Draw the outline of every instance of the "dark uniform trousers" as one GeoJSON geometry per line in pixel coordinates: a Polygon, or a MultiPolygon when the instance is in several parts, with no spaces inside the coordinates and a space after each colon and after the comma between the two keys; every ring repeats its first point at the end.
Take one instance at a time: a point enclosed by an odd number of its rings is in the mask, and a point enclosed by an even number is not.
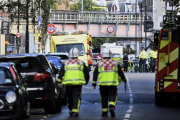
{"type": "Polygon", "coordinates": [[[155,72],[156,62],[157,62],[157,58],[152,58],[152,72],[155,72]]]}
{"type": "MultiPolygon", "coordinates": [[[[68,107],[70,111],[71,113],[73,109],[75,109],[79,110],[81,101],[81,95],[82,85],[68,85],[66,86],[66,90],[68,101],[68,107]]],[[[77,114],[79,112],[78,110],[77,114]]]]}
{"type": "MultiPolygon", "coordinates": [[[[117,99],[117,86],[100,86],[100,90],[99,88],[101,96],[101,100],[102,110],[104,108],[108,108],[108,99],[110,103],[111,102],[112,102],[116,103],[117,99]]],[[[116,106],[109,104],[109,107],[112,107],[110,106],[114,107],[116,106]]],[[[102,111],[105,112],[107,111],[102,111]]]]}

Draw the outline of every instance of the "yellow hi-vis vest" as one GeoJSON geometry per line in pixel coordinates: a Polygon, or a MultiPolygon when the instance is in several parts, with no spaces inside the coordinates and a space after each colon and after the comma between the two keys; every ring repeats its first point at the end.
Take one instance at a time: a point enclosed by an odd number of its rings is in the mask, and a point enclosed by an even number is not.
{"type": "Polygon", "coordinates": [[[157,58],[157,51],[153,51],[152,56],[152,58],[157,58]]]}
{"type": "Polygon", "coordinates": [[[151,58],[153,56],[153,52],[155,51],[151,50],[150,49],[149,54],[151,58]]]}
{"type": "Polygon", "coordinates": [[[81,85],[86,83],[85,80],[84,74],[83,71],[84,67],[83,62],[77,59],[70,59],[66,61],[65,60],[65,64],[64,68],[65,72],[64,79],[62,82],[62,84],[69,85],[81,85]]]}
{"type": "Polygon", "coordinates": [[[98,70],[99,74],[98,76],[99,80],[98,85],[103,86],[116,86],[120,85],[122,81],[121,80],[121,79],[118,74],[118,66],[117,68],[118,63],[117,61],[108,59],[107,59],[100,61],[98,64],[98,70]]]}
{"type": "Polygon", "coordinates": [[[148,53],[146,51],[142,51],[139,56],[139,58],[146,59],[148,59],[148,53]]]}

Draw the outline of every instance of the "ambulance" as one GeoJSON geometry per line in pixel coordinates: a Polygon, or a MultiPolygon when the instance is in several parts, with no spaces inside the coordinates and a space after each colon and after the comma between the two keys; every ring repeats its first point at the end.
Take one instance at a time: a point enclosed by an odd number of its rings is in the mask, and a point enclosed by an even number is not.
{"type": "Polygon", "coordinates": [[[171,104],[176,101],[179,101],[180,99],[180,64],[179,57],[180,53],[179,49],[180,35],[180,24],[179,17],[175,14],[177,13],[172,11],[168,11],[167,10],[166,15],[163,16],[163,28],[159,31],[161,32],[156,32],[154,35],[154,40],[155,48],[156,46],[158,51],[157,62],[157,69],[155,77],[155,105],[157,106],[161,106],[167,104],[171,104]]]}
{"type": "Polygon", "coordinates": [[[92,36],[87,34],[85,33],[87,32],[80,31],[77,31],[73,32],[63,32],[51,35],[51,53],[69,53],[70,49],[74,47],[75,47],[79,50],[79,54],[78,59],[84,61],[86,65],[90,68],[92,65],[92,36]]]}

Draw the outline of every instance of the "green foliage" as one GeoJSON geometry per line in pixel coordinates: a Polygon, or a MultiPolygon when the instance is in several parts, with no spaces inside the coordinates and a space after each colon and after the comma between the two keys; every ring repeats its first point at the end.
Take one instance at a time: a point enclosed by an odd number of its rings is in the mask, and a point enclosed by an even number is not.
{"type": "MultiPolygon", "coordinates": [[[[95,11],[97,11],[97,9],[91,9],[92,5],[93,6],[98,4],[95,3],[91,0],[83,0],[83,11],[92,11],[90,10],[95,11]]],[[[74,4],[70,5],[70,10],[81,10],[81,0],[76,0],[78,1],[74,4]]]]}
{"type": "Polygon", "coordinates": [[[174,6],[179,7],[179,2],[180,0],[162,0],[165,1],[169,2],[169,4],[174,6]]]}
{"type": "MultiPolygon", "coordinates": [[[[29,9],[29,15],[27,18],[26,13],[26,3],[22,3],[21,0],[13,1],[12,0],[9,2],[1,2],[0,5],[0,9],[4,11],[3,12],[10,14],[11,23],[13,23],[15,18],[17,18],[18,14],[18,9],[20,14],[20,19],[25,18],[25,19],[30,18],[31,18],[31,21],[30,21],[34,26],[34,27],[38,24],[37,22],[37,18],[40,14],[42,18],[42,24],[43,22],[41,29],[42,33],[46,40],[47,30],[47,25],[49,24],[50,14],[50,8],[55,9],[57,9],[57,5],[60,4],[62,4],[64,0],[34,0],[29,0],[29,5],[28,3],[29,9]],[[41,13],[39,13],[40,11],[41,9],[41,13]]],[[[28,0],[24,0],[26,1],[28,0]]]]}
{"type": "Polygon", "coordinates": [[[100,48],[102,44],[103,45],[105,43],[113,43],[117,41],[116,38],[92,38],[92,42],[93,48],[100,48]]]}
{"type": "Polygon", "coordinates": [[[123,49],[123,54],[126,53],[127,53],[127,55],[131,54],[135,54],[135,50],[134,50],[131,48],[128,49],[124,48],[123,49]]]}

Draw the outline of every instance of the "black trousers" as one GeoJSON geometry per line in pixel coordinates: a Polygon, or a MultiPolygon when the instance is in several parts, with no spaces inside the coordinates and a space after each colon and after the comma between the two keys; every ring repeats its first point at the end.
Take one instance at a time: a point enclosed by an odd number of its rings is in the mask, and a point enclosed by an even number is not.
{"type": "Polygon", "coordinates": [[[108,112],[108,107],[110,107],[111,107],[111,106],[115,108],[117,99],[118,98],[117,93],[117,86],[100,86],[100,87],[99,91],[100,89],[101,98],[102,112],[108,112]],[[108,100],[109,102],[109,106],[108,105],[108,100]]]}
{"type": "Polygon", "coordinates": [[[152,72],[155,72],[155,70],[157,59],[156,58],[152,58],[152,72]]]}
{"type": "Polygon", "coordinates": [[[70,114],[71,112],[78,113],[79,113],[80,106],[81,100],[81,95],[82,85],[68,85],[66,86],[66,90],[68,101],[68,106],[70,114]]]}

